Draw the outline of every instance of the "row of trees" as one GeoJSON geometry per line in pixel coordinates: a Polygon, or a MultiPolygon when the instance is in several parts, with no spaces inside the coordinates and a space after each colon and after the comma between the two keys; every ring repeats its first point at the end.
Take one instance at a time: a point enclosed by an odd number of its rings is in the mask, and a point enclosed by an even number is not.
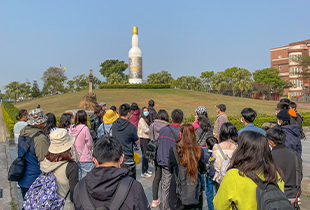
{"type": "MultiPolygon", "coordinates": [[[[180,76],[175,80],[168,71],[163,71],[148,75],[147,80],[147,84],[171,84],[176,88],[201,91],[215,91],[220,94],[227,90],[232,91],[233,96],[240,94],[241,98],[246,93],[253,89],[253,84],[256,84],[267,93],[283,94],[283,90],[292,86],[288,81],[284,81],[279,75],[279,69],[267,68],[261,70],[257,70],[252,73],[245,68],[233,67],[220,72],[214,73],[214,71],[206,71],[201,73],[200,77],[192,76],[180,76]]],[[[88,82],[89,78],[84,74],[75,76],[70,81],[65,74],[64,69],[56,67],[50,67],[43,73],[42,80],[44,85],[41,91],[36,80],[31,84],[28,80],[24,83],[14,81],[5,86],[5,95],[1,94],[0,98],[14,98],[16,103],[17,98],[34,98],[41,97],[45,95],[52,95],[71,92],[76,92],[88,89],[89,84],[88,82]]],[[[97,77],[93,77],[93,89],[98,88],[100,84],[128,84],[129,76],[123,72],[129,67],[124,61],[120,61],[116,59],[107,60],[100,64],[100,73],[105,78],[104,82],[100,81],[97,77]]],[[[302,79],[310,79],[310,74],[309,70],[310,62],[310,56],[304,56],[295,61],[305,70],[299,74],[302,79]]]]}

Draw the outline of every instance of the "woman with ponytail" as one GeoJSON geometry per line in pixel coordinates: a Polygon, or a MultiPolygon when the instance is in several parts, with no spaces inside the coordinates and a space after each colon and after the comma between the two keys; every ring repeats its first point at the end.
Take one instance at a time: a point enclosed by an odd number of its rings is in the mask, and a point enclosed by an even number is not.
{"type": "Polygon", "coordinates": [[[16,145],[18,144],[18,140],[20,133],[20,132],[27,124],[28,114],[27,110],[23,109],[22,108],[19,112],[18,116],[16,116],[16,120],[18,120],[18,121],[14,126],[14,130],[13,128],[14,134],[14,141],[16,145]]]}
{"type": "Polygon", "coordinates": [[[169,170],[172,175],[171,180],[169,192],[169,206],[171,210],[182,209],[190,209],[195,210],[202,209],[203,205],[203,198],[201,182],[201,178],[200,174],[204,174],[207,172],[206,165],[204,159],[204,153],[202,149],[198,144],[196,138],[195,130],[193,125],[188,123],[184,123],[180,129],[180,139],[175,146],[171,148],[169,152],[169,170]],[[200,182],[198,182],[200,191],[195,197],[199,197],[199,203],[195,205],[184,205],[180,199],[177,195],[176,188],[176,180],[179,175],[179,165],[186,167],[188,176],[193,183],[198,180],[200,180],[200,182]],[[177,158],[174,152],[174,147],[176,148],[177,158]],[[198,175],[196,174],[198,171],[198,175]]]}

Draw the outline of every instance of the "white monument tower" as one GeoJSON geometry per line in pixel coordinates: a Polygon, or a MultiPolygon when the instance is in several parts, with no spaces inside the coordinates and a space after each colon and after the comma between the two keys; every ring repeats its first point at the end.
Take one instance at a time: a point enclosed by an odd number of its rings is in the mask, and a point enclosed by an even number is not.
{"type": "Polygon", "coordinates": [[[139,47],[138,34],[138,27],[133,27],[132,43],[132,47],[129,52],[128,57],[129,55],[129,84],[142,84],[142,78],[143,80],[142,73],[142,53],[139,47]]]}

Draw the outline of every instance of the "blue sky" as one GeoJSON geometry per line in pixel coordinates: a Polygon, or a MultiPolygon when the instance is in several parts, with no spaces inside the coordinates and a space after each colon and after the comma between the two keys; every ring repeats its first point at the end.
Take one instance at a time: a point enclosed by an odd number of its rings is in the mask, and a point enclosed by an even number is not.
{"type": "Polygon", "coordinates": [[[43,85],[41,79],[44,71],[49,67],[62,65],[66,67],[66,73],[69,79],[77,75],[88,73],[89,68],[94,70],[94,75],[103,81],[103,77],[99,72],[99,65],[107,59],[116,59],[128,61],[128,52],[131,47],[132,26],[139,26],[139,45],[143,54],[143,70],[144,80],[151,73],[166,70],[170,72],[174,78],[185,75],[199,76],[202,71],[212,70],[216,72],[235,66],[246,68],[252,72],[258,69],[270,67],[270,48],[286,45],[291,42],[298,41],[310,38],[310,28],[308,24],[310,17],[310,1],[306,0],[287,1],[283,0],[241,1],[237,0],[217,1],[182,1],[145,0],[141,1],[129,0],[106,1],[102,0],[90,1],[73,1],[69,0],[61,1],[56,0],[52,1],[8,1],[0,0],[0,87],[3,93],[3,86],[12,81],[26,82],[26,78],[31,82],[37,79],[41,89],[43,85]]]}

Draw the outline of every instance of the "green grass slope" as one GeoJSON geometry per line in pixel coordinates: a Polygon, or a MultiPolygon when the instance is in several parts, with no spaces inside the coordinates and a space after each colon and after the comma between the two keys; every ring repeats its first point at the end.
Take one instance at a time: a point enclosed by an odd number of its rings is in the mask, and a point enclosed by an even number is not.
{"type": "MultiPolygon", "coordinates": [[[[101,89],[93,91],[96,93],[98,102],[106,102],[108,107],[114,105],[118,107],[123,103],[129,103],[136,102],[140,108],[147,105],[148,101],[152,98],[155,102],[155,106],[156,110],[162,109],[166,109],[170,115],[173,109],[178,108],[183,110],[185,116],[187,117],[194,113],[195,108],[201,105],[205,106],[207,108],[209,116],[212,117],[216,116],[216,110],[215,105],[223,103],[227,106],[227,114],[230,116],[240,115],[240,113],[243,108],[250,107],[256,110],[260,114],[274,115],[277,101],[270,101],[244,98],[220,95],[210,93],[177,89],[101,89]]],[[[87,91],[82,91],[82,92],[51,96],[41,98],[17,103],[16,107],[20,109],[23,108],[28,110],[36,108],[39,103],[45,114],[46,113],[51,112],[58,116],[60,116],[65,110],[76,109],[78,104],[87,91]]],[[[310,111],[310,108],[300,108],[299,111],[302,112],[310,111]]]]}

